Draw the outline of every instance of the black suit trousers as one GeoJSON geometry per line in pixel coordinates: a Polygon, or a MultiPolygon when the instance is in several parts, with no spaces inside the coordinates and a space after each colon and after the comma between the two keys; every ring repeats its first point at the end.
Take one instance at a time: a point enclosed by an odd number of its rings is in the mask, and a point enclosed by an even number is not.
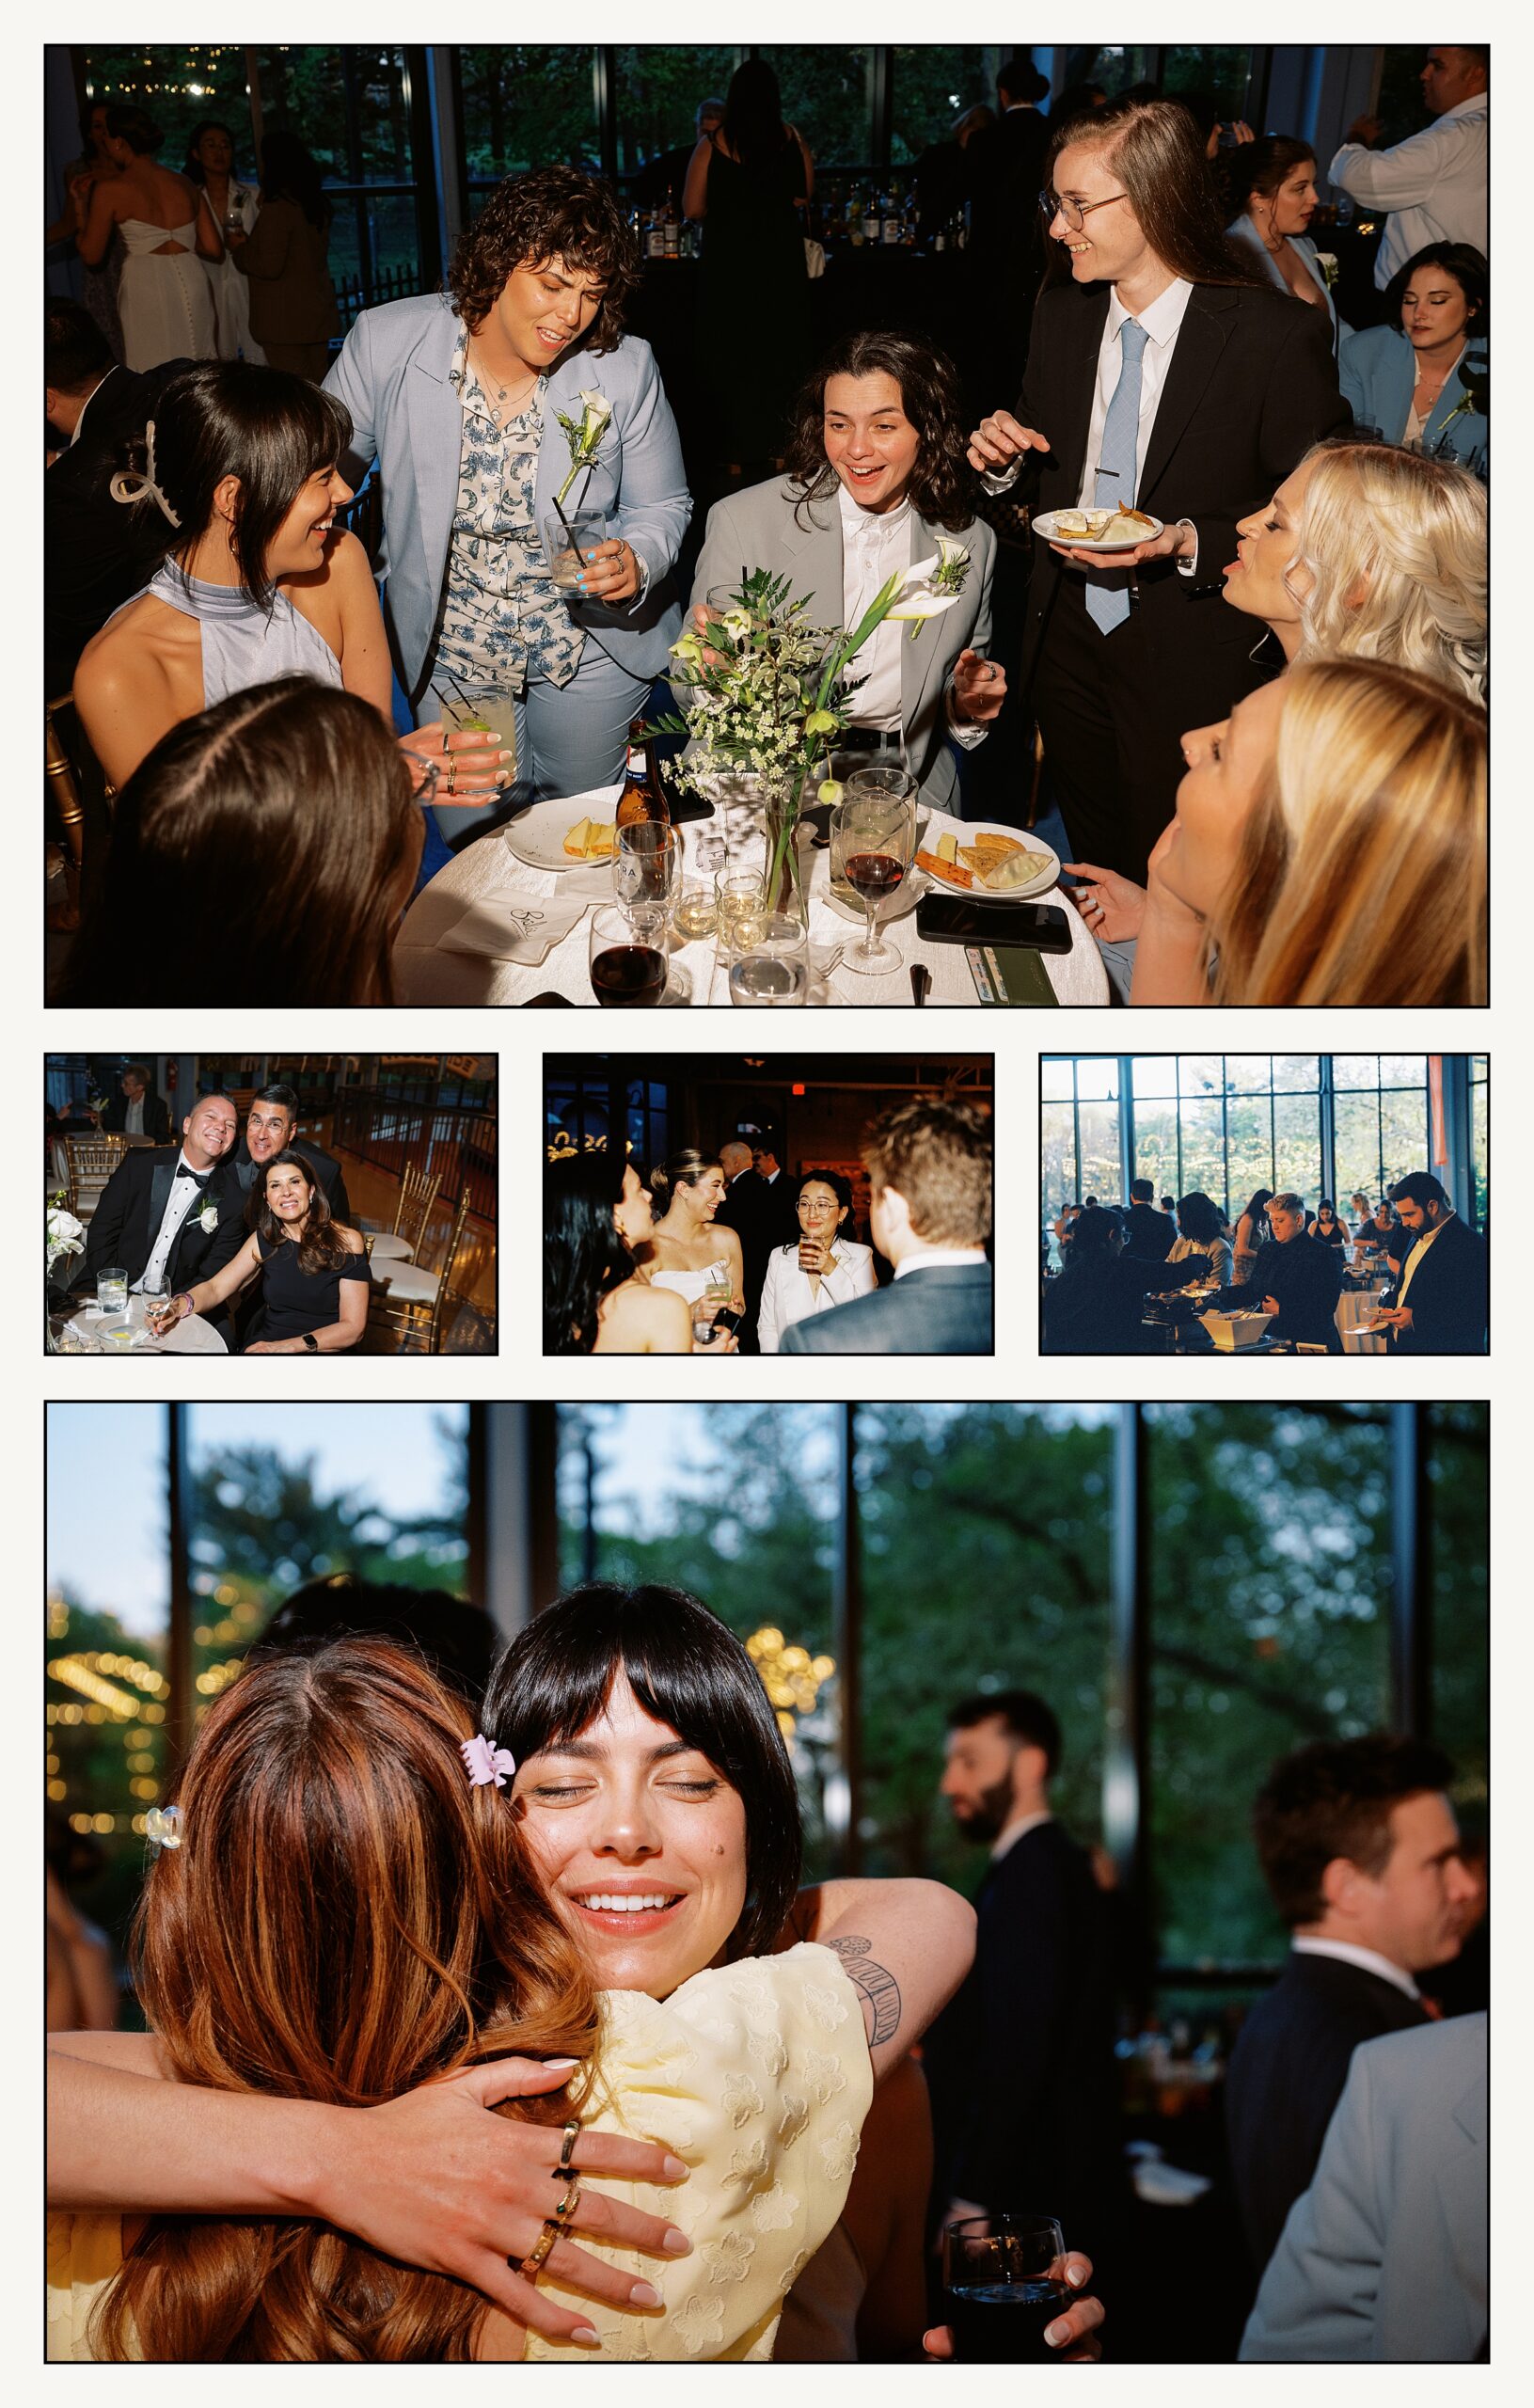
{"type": "MultiPolygon", "coordinates": [[[[1069,836],[1073,859],[1117,871],[1143,885],[1150,851],[1174,815],[1177,789],[1185,768],[1178,740],[1184,730],[1226,719],[1236,702],[1266,681],[1273,673],[1251,662],[1244,648],[1201,641],[1207,632],[1224,636],[1226,628],[1205,614],[1230,610],[1218,596],[1194,601],[1176,594],[1132,605],[1129,620],[1105,636],[1086,612],[1084,577],[1064,571],[1045,631],[1033,696],[1050,780],[1069,836]],[[1170,723],[1164,669],[1147,637],[1147,613],[1169,603],[1187,611],[1187,650],[1179,656],[1178,724],[1170,723]]],[[[1262,627],[1251,622],[1255,643],[1262,627]]]]}

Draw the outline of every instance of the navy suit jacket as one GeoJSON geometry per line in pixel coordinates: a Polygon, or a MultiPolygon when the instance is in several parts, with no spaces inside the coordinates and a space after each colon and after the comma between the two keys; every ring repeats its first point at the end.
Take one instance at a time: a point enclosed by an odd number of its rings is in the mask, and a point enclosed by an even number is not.
{"type": "Polygon", "coordinates": [[[781,1354],[991,1354],[994,1350],[992,1267],[987,1262],[920,1268],[872,1293],[793,1324],[782,1334],[781,1354]]]}
{"type": "Polygon", "coordinates": [[[1407,1306],[1414,1315],[1411,1329],[1391,1332],[1387,1352],[1404,1354],[1481,1354],[1487,1351],[1488,1272],[1486,1242],[1456,1215],[1444,1227],[1413,1274],[1407,1306]]]}
{"type": "Polygon", "coordinates": [[[1270,1294],[1281,1309],[1266,1334],[1273,1339],[1325,1345],[1331,1354],[1343,1352],[1335,1316],[1342,1284],[1342,1252],[1302,1231],[1283,1244],[1271,1238],[1259,1249],[1250,1281],[1241,1286],[1223,1288],[1213,1301],[1219,1309],[1257,1310],[1270,1294]]]}
{"type": "Polygon", "coordinates": [[[1260,2270],[1273,2255],[1290,2208],[1311,2181],[1334,2110],[1345,2085],[1354,2050],[1365,2041],[1428,2023],[1425,2009],[1388,1981],[1341,1959],[1292,1953],[1280,1979],[1249,2014],[1232,2053],[1226,2087],[1226,2136],[1235,2190],[1254,2265],[1260,2270]]]}

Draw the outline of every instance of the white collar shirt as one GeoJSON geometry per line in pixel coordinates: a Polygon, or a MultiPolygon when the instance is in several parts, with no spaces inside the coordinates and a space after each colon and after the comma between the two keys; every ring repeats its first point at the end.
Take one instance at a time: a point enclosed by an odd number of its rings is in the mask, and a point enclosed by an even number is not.
{"type": "Polygon", "coordinates": [[[962,1264],[982,1263],[987,1259],[983,1247],[919,1248],[909,1254],[895,1267],[894,1275],[896,1280],[917,1270],[931,1268],[952,1268],[962,1264]]]}
{"type": "Polygon", "coordinates": [[[131,1135],[142,1135],[144,1132],[144,1098],[140,1096],[130,1101],[125,1108],[124,1133],[131,1135]]]}
{"type": "Polygon", "coordinates": [[[171,1189],[159,1229],[141,1276],[131,1284],[133,1292],[139,1292],[166,1275],[169,1256],[184,1220],[204,1193],[196,1182],[201,1175],[194,1172],[183,1151],[180,1152],[171,1189]]]}
{"type": "Polygon", "coordinates": [[[1403,1278],[1397,1298],[1398,1307],[1405,1304],[1412,1280],[1427,1251],[1455,1217],[1451,1212],[1430,1230],[1426,1230],[1416,1241],[1405,1262],[1403,1278]]]}
{"type": "Polygon", "coordinates": [[[1299,1936],[1291,1940],[1292,1953],[1329,1956],[1366,1971],[1387,1982],[1414,2000],[1420,1996],[1417,1987],[1410,1972],[1378,1952],[1356,1944],[1323,1937],[1299,1936]]]}
{"type": "MultiPolygon", "coordinates": [[[[843,625],[849,629],[856,626],[892,573],[910,566],[911,510],[908,499],[883,515],[863,510],[839,483],[838,491],[843,553],[843,625]]],[[[900,643],[908,630],[903,624],[886,619],[855,659],[850,673],[864,680],[851,700],[856,725],[882,730],[898,730],[902,724],[900,643]]]]}
{"type": "MultiPolygon", "coordinates": [[[[1158,298],[1134,315],[1148,338],[1142,356],[1140,404],[1136,449],[1136,497],[1142,480],[1157,410],[1193,289],[1191,281],[1177,277],[1158,298]]],[[[1112,292],[1100,344],[1078,508],[1095,507],[1097,482],[1108,410],[1124,364],[1120,330],[1131,313],[1122,305],[1115,287],[1112,292]]]]}
{"type": "Polygon", "coordinates": [[[115,368],[109,368],[96,385],[82,405],[75,426],[70,439],[70,448],[73,447],[79,440],[86,415],[96,393],[100,391],[109,376],[115,372],[115,368]]]}
{"type": "Polygon", "coordinates": [[[1489,92],[1480,91],[1453,105],[1422,131],[1387,150],[1373,152],[1361,144],[1346,143],[1336,152],[1327,172],[1328,180],[1366,208],[1389,212],[1375,261],[1375,286],[1383,291],[1400,268],[1427,245],[1447,241],[1467,243],[1485,254],[1488,246],[1489,218],[1488,160],[1489,92]]]}
{"type": "Polygon", "coordinates": [[[990,1849],[991,1862],[999,1861],[1029,1831],[1054,1819],[1051,1811],[1046,1809],[1037,1811],[1017,1818],[1004,1827],[990,1849]]]}

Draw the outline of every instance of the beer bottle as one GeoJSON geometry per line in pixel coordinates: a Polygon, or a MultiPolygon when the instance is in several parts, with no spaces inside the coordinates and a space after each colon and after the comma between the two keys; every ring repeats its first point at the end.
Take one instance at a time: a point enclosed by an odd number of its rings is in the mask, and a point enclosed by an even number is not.
{"type": "Polygon", "coordinates": [[[642,736],[643,721],[638,718],[630,723],[625,777],[616,813],[616,825],[621,828],[647,821],[660,825],[670,824],[671,814],[657,771],[650,760],[649,752],[642,736]]]}

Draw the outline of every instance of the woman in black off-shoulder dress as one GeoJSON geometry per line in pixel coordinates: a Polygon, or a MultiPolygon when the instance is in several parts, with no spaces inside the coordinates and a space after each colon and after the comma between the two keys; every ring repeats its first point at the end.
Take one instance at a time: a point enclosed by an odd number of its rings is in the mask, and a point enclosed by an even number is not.
{"type": "Polygon", "coordinates": [[[243,1351],[247,1354],[346,1352],[360,1340],[366,1322],[370,1276],[361,1234],[333,1220],[324,1195],[301,1153],[285,1149],[266,1164],[256,1228],[226,1267],[212,1278],[171,1299],[166,1310],[177,1318],[212,1310],[258,1276],[261,1279],[261,1305],[243,1351]]]}

